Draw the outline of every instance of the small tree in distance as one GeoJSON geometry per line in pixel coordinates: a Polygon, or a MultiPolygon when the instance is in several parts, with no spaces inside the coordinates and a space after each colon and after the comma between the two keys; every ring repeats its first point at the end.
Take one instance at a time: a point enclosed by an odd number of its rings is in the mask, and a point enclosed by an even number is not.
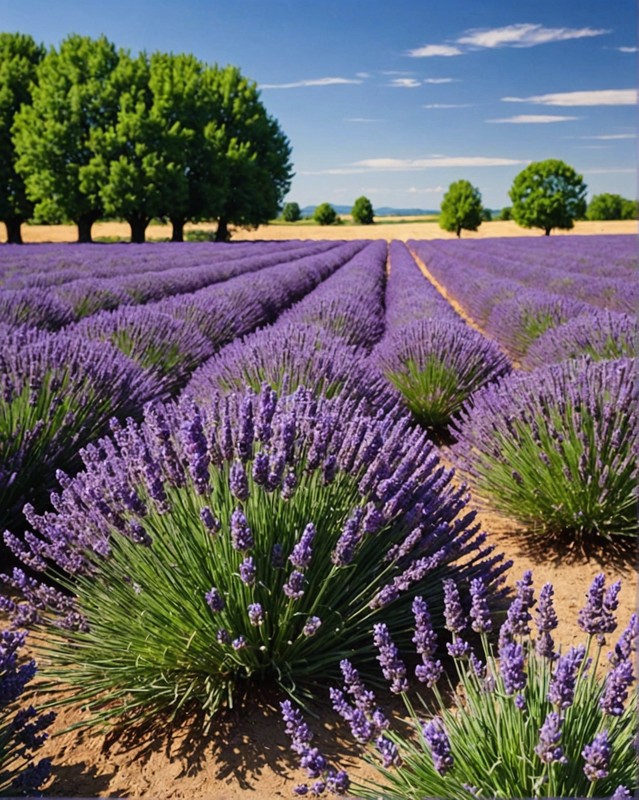
{"type": "Polygon", "coordinates": [[[374,211],[370,200],[366,196],[361,196],[356,199],[351,212],[353,220],[356,224],[361,224],[366,225],[373,224],[374,220],[374,211]]]}
{"type": "Polygon", "coordinates": [[[498,219],[501,221],[508,221],[512,220],[512,211],[511,207],[507,206],[501,209],[498,219]]]}
{"type": "Polygon", "coordinates": [[[324,202],[317,206],[312,217],[319,225],[332,225],[339,219],[334,208],[328,203],[324,202]]]}
{"type": "Polygon", "coordinates": [[[526,228],[538,227],[544,230],[547,237],[554,228],[569,230],[573,228],[575,219],[583,218],[587,209],[585,198],[587,187],[582,178],[573,168],[560,160],[550,159],[545,161],[532,163],[516,176],[509,194],[513,203],[512,216],[517,224],[526,228]]]}
{"type": "Polygon", "coordinates": [[[478,189],[465,180],[460,180],[451,184],[442,201],[439,222],[440,228],[453,233],[459,238],[463,229],[474,231],[481,225],[483,210],[481,195],[478,189]]]}
{"type": "Polygon", "coordinates": [[[282,212],[282,219],[285,221],[290,223],[299,221],[301,218],[301,211],[298,203],[294,202],[289,202],[284,205],[282,212]]]}
{"type": "Polygon", "coordinates": [[[586,215],[589,220],[621,220],[636,219],[636,203],[617,194],[603,193],[592,197],[587,209],[586,215]]]}

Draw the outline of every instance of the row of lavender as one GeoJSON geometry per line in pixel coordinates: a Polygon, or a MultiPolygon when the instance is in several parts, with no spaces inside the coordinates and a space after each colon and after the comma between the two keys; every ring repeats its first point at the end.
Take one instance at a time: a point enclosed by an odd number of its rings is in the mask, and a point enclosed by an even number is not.
{"type": "Polygon", "coordinates": [[[606,237],[603,243],[596,237],[571,237],[568,243],[560,238],[538,242],[530,247],[528,240],[508,240],[506,244],[497,246],[494,240],[459,242],[411,242],[410,247],[471,318],[504,348],[512,358],[531,368],[585,354],[601,358],[615,358],[636,353],[637,324],[635,319],[639,296],[639,281],[630,266],[634,251],[634,237],[606,237]],[[608,257],[606,269],[601,264],[605,251],[608,257]],[[606,277],[598,277],[596,272],[607,272],[606,277]]]}
{"type": "Polygon", "coordinates": [[[128,267],[125,260],[118,266],[108,265],[106,277],[86,277],[47,287],[34,286],[22,289],[0,289],[0,323],[13,325],[21,324],[54,330],[102,310],[110,310],[125,305],[136,305],[157,302],[166,297],[193,292],[237,276],[334,249],[337,243],[310,243],[299,243],[279,249],[263,243],[248,252],[242,250],[239,258],[229,254],[228,248],[219,254],[216,249],[202,250],[190,258],[191,250],[185,255],[185,263],[174,264],[174,253],[167,253],[171,258],[165,262],[166,269],[157,271],[146,260],[146,254],[134,253],[128,267]]]}
{"type": "MultiPolygon", "coordinates": [[[[111,417],[138,417],[145,402],[166,398],[180,389],[195,368],[208,359],[219,347],[259,326],[270,323],[285,308],[299,300],[364,247],[364,242],[352,242],[317,251],[296,259],[282,260],[296,251],[282,253],[274,266],[265,266],[259,250],[252,262],[254,270],[195,292],[180,294],[143,307],[127,306],[112,312],[102,312],[54,333],[27,326],[1,326],[3,343],[0,365],[2,445],[0,456],[0,503],[3,525],[14,525],[25,502],[40,504],[53,484],[56,469],[72,470],[79,464],[78,453],[81,447],[106,430],[111,417]]],[[[246,268],[250,261],[240,260],[246,268]]]]}

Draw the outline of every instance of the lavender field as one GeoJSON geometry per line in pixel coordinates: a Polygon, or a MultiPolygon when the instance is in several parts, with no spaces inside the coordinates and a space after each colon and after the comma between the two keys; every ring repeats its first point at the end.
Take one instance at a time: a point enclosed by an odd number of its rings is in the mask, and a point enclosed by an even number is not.
{"type": "MultiPolygon", "coordinates": [[[[179,728],[195,715],[220,719],[232,709],[250,709],[266,691],[270,723],[293,748],[280,758],[295,779],[295,793],[395,798],[613,796],[618,800],[636,789],[632,699],[637,628],[630,591],[616,580],[631,573],[636,524],[638,289],[635,236],[574,236],[534,239],[294,241],[128,245],[8,245],[0,248],[0,551],[0,607],[8,624],[0,647],[0,775],[0,794],[40,788],[69,794],[49,731],[58,730],[48,706],[32,710],[32,686],[93,735],[110,728],[130,735],[160,719],[179,728]],[[599,565],[593,583],[563,587],[562,602],[553,604],[553,588],[518,570],[522,548],[533,560],[599,565]],[[326,757],[310,735],[326,719],[376,765],[350,772],[326,757]],[[556,638],[561,616],[570,614],[580,641],[556,638]],[[509,522],[509,549],[491,531],[491,514],[509,522]],[[386,712],[400,698],[410,736],[386,712]],[[17,658],[25,639],[39,666],[17,658]],[[464,699],[452,713],[449,680],[464,699]],[[429,702],[419,707],[416,686],[429,702]]],[[[98,788],[137,797],[137,788],[114,781],[98,788]]],[[[98,794],[89,781],[82,793],[98,794]]]]}

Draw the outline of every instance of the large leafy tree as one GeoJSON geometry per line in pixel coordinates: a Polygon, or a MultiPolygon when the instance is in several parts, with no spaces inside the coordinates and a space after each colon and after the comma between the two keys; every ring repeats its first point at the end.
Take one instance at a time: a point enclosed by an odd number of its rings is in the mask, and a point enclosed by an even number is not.
{"type": "Polygon", "coordinates": [[[570,230],[574,227],[574,220],[585,216],[587,187],[582,178],[573,168],[560,160],[550,159],[545,161],[531,163],[515,177],[509,194],[512,201],[512,216],[516,223],[525,228],[542,228],[546,236],[554,228],[570,230]]]}
{"type": "Polygon", "coordinates": [[[117,114],[120,99],[112,77],[118,62],[118,54],[114,45],[103,36],[96,40],[75,34],[66,38],[58,49],[51,49],[39,65],[31,104],[22,106],[14,126],[14,141],[18,156],[17,169],[24,178],[28,197],[34,201],[36,218],[48,221],[73,220],[78,226],[78,242],[91,241],[91,226],[103,213],[103,205],[97,185],[84,174],[94,155],[91,145],[92,132],[111,125],[117,114]]]}
{"type": "Polygon", "coordinates": [[[31,36],[19,33],[0,33],[0,218],[6,226],[7,238],[8,243],[22,243],[21,232],[21,224],[33,214],[33,203],[28,199],[23,178],[16,170],[16,155],[11,132],[17,114],[22,106],[30,104],[32,89],[36,79],[36,69],[45,54],[44,47],[36,44],[31,36]]]}
{"type": "Polygon", "coordinates": [[[481,224],[483,217],[482,199],[479,190],[466,180],[459,180],[451,184],[442,201],[439,219],[439,224],[442,229],[455,233],[459,239],[462,229],[476,231],[481,224]]]}
{"type": "Polygon", "coordinates": [[[360,196],[355,201],[351,212],[353,220],[356,224],[370,225],[374,223],[374,210],[371,202],[366,196],[360,196]]]}
{"type": "Polygon", "coordinates": [[[188,199],[188,185],[183,154],[191,139],[191,132],[184,129],[176,114],[174,119],[164,116],[165,103],[156,103],[150,79],[151,72],[149,60],[143,52],[133,59],[127,52],[121,52],[118,64],[112,75],[112,83],[117,86],[120,100],[118,113],[112,123],[93,130],[90,137],[90,148],[94,155],[84,171],[84,185],[99,196],[106,214],[125,218],[131,227],[131,242],[144,242],[146,227],[152,218],[170,214],[170,208],[186,209],[188,199]]]}
{"type": "Polygon", "coordinates": [[[589,220],[618,220],[635,219],[637,215],[636,203],[617,194],[607,193],[604,193],[593,196],[588,206],[586,215],[589,220]]]}
{"type": "Polygon", "coordinates": [[[216,235],[217,241],[224,241],[230,238],[229,224],[245,227],[255,227],[275,217],[290,187],[292,177],[291,146],[276,120],[268,114],[262,103],[255,83],[244,77],[235,66],[211,67],[206,71],[205,83],[215,109],[215,117],[206,128],[205,136],[219,155],[223,197],[217,217],[218,225],[216,235]]]}

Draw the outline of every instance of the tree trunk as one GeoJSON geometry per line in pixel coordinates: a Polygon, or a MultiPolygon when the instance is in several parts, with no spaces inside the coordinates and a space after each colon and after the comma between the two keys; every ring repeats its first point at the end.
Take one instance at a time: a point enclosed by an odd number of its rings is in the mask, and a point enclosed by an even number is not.
{"type": "Polygon", "coordinates": [[[21,235],[21,225],[23,220],[18,217],[11,217],[11,218],[4,220],[6,229],[7,241],[8,244],[24,244],[21,235]]]}
{"type": "Polygon", "coordinates": [[[544,236],[549,236],[551,231],[551,228],[547,228],[546,227],[544,236]]]}
{"type": "Polygon", "coordinates": [[[129,223],[131,230],[131,236],[130,241],[133,243],[145,243],[145,233],[149,220],[143,216],[127,217],[127,222],[129,223]]]}
{"type": "Polygon", "coordinates": [[[185,220],[181,219],[171,218],[172,230],[171,242],[184,242],[184,230],[185,220]]]}
{"type": "Polygon", "coordinates": [[[457,228],[456,233],[457,238],[461,238],[461,228],[457,228]]]}
{"type": "Polygon", "coordinates": [[[93,213],[87,213],[79,217],[77,221],[78,233],[78,243],[92,243],[92,235],[91,231],[93,223],[98,219],[97,215],[93,213]]]}
{"type": "Polygon", "coordinates": [[[228,227],[228,220],[222,217],[218,219],[218,224],[215,237],[215,242],[228,242],[231,237],[228,227]]]}

